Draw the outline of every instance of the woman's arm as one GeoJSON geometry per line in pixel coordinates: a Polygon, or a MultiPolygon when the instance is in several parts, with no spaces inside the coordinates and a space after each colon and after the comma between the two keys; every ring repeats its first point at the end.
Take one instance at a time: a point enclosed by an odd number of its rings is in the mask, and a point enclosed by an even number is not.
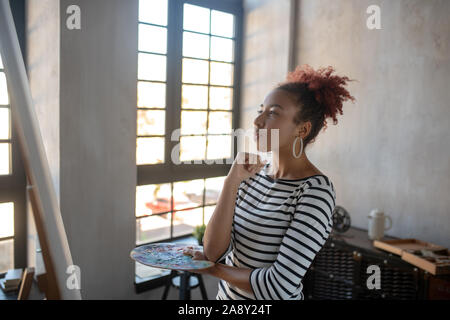
{"type": "MultiPolygon", "coordinates": [[[[205,269],[201,269],[187,270],[193,273],[207,274],[218,278],[224,280],[232,285],[241,289],[249,293],[254,295],[250,280],[250,276],[253,269],[236,267],[232,266],[228,266],[223,264],[216,263],[215,265],[209,268],[205,269]]],[[[199,251],[194,251],[191,246],[184,250],[184,254],[193,256],[193,260],[207,260],[203,252],[199,251]]]]}
{"type": "Polygon", "coordinates": [[[223,188],[220,195],[213,214],[209,221],[203,237],[203,241],[204,253],[208,261],[216,261],[228,247],[231,239],[231,228],[233,220],[235,205],[235,201],[240,182],[229,177],[226,177],[223,188]]]}
{"type": "Polygon", "coordinates": [[[258,154],[253,157],[248,153],[244,152],[239,152],[225,180],[223,188],[220,195],[213,214],[209,221],[203,237],[203,250],[205,255],[209,261],[216,262],[227,249],[229,246],[231,238],[231,229],[233,220],[236,197],[240,183],[244,180],[252,176],[264,166],[258,154]]]}
{"type": "Polygon", "coordinates": [[[213,276],[223,280],[238,288],[248,292],[254,296],[253,290],[250,283],[250,275],[253,269],[229,266],[222,264],[217,264],[210,270],[209,274],[213,276]]]}

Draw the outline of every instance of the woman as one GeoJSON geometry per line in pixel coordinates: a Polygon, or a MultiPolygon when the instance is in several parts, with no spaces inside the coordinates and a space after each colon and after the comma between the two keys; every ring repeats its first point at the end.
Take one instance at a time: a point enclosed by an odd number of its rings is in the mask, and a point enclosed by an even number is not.
{"type": "Polygon", "coordinates": [[[212,275],[220,279],[217,299],[235,300],[250,299],[272,299],[295,300],[304,299],[302,279],[317,253],[325,243],[332,229],[332,215],[335,205],[336,194],[331,180],[310,162],[304,150],[316,137],[322,128],[326,128],[326,119],[331,118],[337,124],[336,114],[342,114],[342,102],[354,99],[344,87],[350,79],[333,75],[333,67],[323,68],[316,71],[306,64],[288,74],[287,81],[279,85],[268,94],[258,111],[259,115],[254,120],[256,139],[259,140],[259,130],[267,129],[267,150],[276,153],[271,163],[264,164],[259,160],[254,164],[248,163],[248,154],[242,153],[238,154],[227,176],[215,210],[208,224],[203,239],[204,253],[185,251],[196,259],[214,261],[216,265],[202,271],[193,271],[212,275]],[[272,129],[279,129],[278,149],[272,148],[275,144],[270,139],[272,129]],[[225,258],[225,265],[217,263],[225,258]],[[247,162],[237,161],[245,158],[247,162]]]}

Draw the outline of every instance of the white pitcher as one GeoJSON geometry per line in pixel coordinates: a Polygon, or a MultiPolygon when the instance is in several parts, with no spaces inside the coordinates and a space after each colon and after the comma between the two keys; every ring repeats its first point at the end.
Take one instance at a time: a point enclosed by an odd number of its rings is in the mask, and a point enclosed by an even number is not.
{"type": "Polygon", "coordinates": [[[389,230],[392,226],[392,220],[390,216],[384,214],[384,212],[378,209],[373,209],[370,213],[368,217],[369,218],[368,227],[368,235],[371,240],[378,240],[384,237],[384,231],[385,231],[389,230]],[[385,223],[387,219],[389,222],[389,226],[387,226],[387,228],[385,223]]]}

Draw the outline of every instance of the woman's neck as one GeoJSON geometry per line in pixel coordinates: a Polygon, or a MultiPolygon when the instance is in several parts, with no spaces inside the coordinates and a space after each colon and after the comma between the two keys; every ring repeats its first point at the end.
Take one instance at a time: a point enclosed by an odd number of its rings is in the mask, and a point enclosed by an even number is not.
{"type": "Polygon", "coordinates": [[[273,152],[273,159],[271,165],[271,172],[270,172],[274,179],[299,179],[313,175],[318,174],[322,174],[309,160],[305,152],[303,152],[299,158],[294,158],[292,154],[286,153],[277,153],[273,152]]]}

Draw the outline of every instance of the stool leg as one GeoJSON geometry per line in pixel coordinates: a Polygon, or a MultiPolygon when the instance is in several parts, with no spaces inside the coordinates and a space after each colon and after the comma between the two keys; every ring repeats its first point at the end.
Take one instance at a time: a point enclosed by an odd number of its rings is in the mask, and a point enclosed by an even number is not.
{"type": "Polygon", "coordinates": [[[172,283],[172,279],[174,276],[176,272],[173,270],[172,270],[167,281],[165,288],[163,293],[162,300],[166,300],[167,298],[168,292],[170,288],[172,283]]]}
{"type": "Polygon", "coordinates": [[[207,294],[204,284],[203,279],[201,274],[198,274],[197,276],[199,283],[200,288],[202,296],[203,301],[204,300],[208,300],[207,294]]]}
{"type": "Polygon", "coordinates": [[[188,272],[182,272],[180,278],[180,294],[179,299],[182,300],[190,300],[190,285],[189,281],[190,275],[188,272]]]}

